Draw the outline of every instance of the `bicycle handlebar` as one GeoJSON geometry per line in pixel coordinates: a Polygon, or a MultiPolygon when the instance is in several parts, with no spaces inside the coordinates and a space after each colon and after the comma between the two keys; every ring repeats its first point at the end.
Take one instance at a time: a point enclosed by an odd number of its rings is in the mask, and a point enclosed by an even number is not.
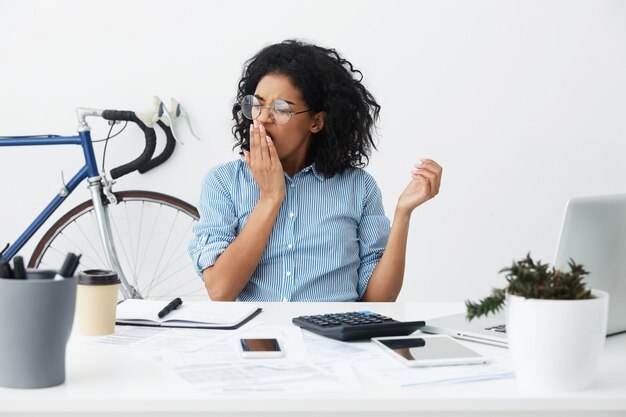
{"type": "Polygon", "coordinates": [[[133,171],[138,170],[143,173],[165,161],[169,155],[158,163],[145,169],[144,168],[150,163],[156,147],[156,134],[153,128],[148,127],[138,118],[134,112],[130,111],[104,110],[102,113],[102,117],[107,120],[116,121],[129,121],[134,123],[141,128],[144,133],[146,141],[146,145],[141,155],[132,161],[110,170],[112,179],[116,179],[133,171]]]}
{"type": "Polygon", "coordinates": [[[173,119],[180,117],[186,122],[193,137],[200,140],[193,130],[187,114],[176,100],[171,99],[171,106],[174,111],[173,116],[165,107],[162,101],[156,95],[153,100],[153,108],[149,111],[142,113],[114,110],[104,110],[80,107],[76,109],[79,122],[79,131],[90,129],[85,120],[88,116],[101,117],[110,121],[129,121],[135,123],[144,133],[146,144],[142,154],[132,161],[110,170],[112,179],[116,179],[135,170],[142,174],[160,165],[169,159],[173,153],[178,140],[173,129],[173,119]],[[157,156],[153,158],[156,146],[156,134],[153,127],[157,123],[166,135],[166,144],[162,152],[157,156]]]}
{"type": "Polygon", "coordinates": [[[160,165],[169,159],[173,153],[176,145],[176,141],[173,135],[172,129],[160,120],[158,120],[157,123],[165,133],[167,139],[165,147],[161,153],[157,156],[153,158],[138,168],[138,172],[142,174],[160,165]]]}

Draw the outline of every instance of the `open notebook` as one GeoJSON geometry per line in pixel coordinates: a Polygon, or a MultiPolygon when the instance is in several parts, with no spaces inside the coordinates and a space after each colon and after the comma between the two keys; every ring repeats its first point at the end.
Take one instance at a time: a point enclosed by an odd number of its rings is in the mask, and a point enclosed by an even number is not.
{"type": "Polygon", "coordinates": [[[261,308],[254,304],[238,302],[190,301],[186,301],[177,309],[172,311],[163,318],[158,318],[158,313],[167,305],[168,301],[128,299],[118,304],[116,314],[116,324],[161,327],[201,328],[210,329],[235,329],[250,320],[261,312],[261,308]]]}

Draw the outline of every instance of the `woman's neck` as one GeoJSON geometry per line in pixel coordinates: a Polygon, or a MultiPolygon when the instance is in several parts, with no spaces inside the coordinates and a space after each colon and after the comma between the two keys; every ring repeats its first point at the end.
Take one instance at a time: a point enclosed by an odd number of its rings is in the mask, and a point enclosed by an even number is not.
{"type": "Polygon", "coordinates": [[[310,154],[310,146],[305,146],[290,155],[280,160],[284,171],[291,177],[306,167],[310,165],[313,161],[310,154]]]}
{"type": "Polygon", "coordinates": [[[281,161],[284,171],[292,178],[296,173],[300,171],[309,165],[310,165],[309,159],[305,157],[306,158],[295,158],[288,160],[281,161]]]}

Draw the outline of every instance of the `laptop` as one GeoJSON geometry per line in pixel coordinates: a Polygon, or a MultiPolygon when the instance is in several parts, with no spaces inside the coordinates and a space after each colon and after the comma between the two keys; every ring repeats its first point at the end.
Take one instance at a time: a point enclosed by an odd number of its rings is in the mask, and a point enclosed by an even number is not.
{"type": "MultiPolygon", "coordinates": [[[[570,258],[583,265],[590,273],[586,278],[587,287],[606,291],[610,295],[607,335],[612,335],[626,331],[626,194],[575,198],[570,200],[566,206],[565,214],[554,263],[557,268],[569,270],[568,263],[570,258]]],[[[505,313],[475,319],[469,323],[465,318],[465,313],[434,319],[427,322],[421,330],[428,333],[445,334],[461,339],[507,347],[505,323],[505,313]]]]}

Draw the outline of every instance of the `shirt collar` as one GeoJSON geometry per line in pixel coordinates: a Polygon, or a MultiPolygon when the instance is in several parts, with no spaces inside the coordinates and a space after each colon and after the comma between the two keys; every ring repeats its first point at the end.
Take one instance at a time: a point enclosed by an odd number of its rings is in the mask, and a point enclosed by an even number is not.
{"type": "Polygon", "coordinates": [[[318,171],[315,163],[314,163],[304,169],[306,170],[310,169],[317,179],[323,182],[324,180],[325,182],[326,178],[322,173],[318,171]]]}

